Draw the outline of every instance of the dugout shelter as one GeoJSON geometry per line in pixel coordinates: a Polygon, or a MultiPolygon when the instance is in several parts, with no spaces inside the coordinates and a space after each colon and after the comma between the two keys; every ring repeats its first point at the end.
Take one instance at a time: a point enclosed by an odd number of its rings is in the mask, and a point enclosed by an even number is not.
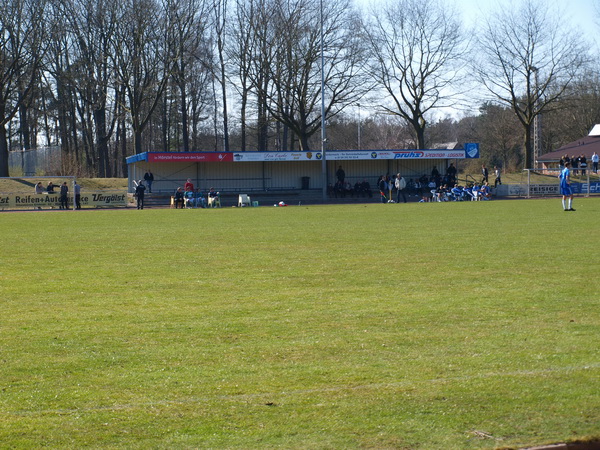
{"type": "Polygon", "coordinates": [[[142,179],[149,169],[154,175],[153,192],[162,193],[172,193],[190,178],[196,188],[206,192],[212,187],[222,192],[238,193],[303,190],[318,190],[335,182],[337,169],[341,166],[345,172],[347,181],[353,184],[366,179],[373,187],[380,175],[401,173],[405,178],[418,178],[424,174],[430,174],[434,165],[443,175],[450,163],[462,159],[479,158],[479,144],[471,143],[451,149],[405,150],[330,150],[325,153],[326,165],[326,180],[323,174],[323,154],[319,151],[273,152],[145,152],[127,158],[129,183],[129,191],[133,192],[135,181],[142,179]]]}

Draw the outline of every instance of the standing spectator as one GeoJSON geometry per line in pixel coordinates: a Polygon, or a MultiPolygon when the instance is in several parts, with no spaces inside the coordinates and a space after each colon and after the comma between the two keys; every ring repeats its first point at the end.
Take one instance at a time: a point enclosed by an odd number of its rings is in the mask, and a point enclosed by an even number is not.
{"type": "Polygon", "coordinates": [[[584,154],[581,154],[579,158],[579,166],[581,169],[581,175],[584,176],[586,175],[587,163],[587,159],[584,154]]]}
{"type": "Polygon", "coordinates": [[[400,203],[400,197],[402,194],[403,202],[407,204],[407,200],[405,192],[406,186],[406,180],[402,177],[400,173],[399,172],[396,176],[395,182],[395,186],[397,190],[397,203],[400,203]]]}
{"type": "Polygon", "coordinates": [[[439,172],[434,164],[432,171],[431,172],[431,179],[435,179],[439,177],[440,176],[439,172]]]}
{"type": "Polygon", "coordinates": [[[560,189],[562,197],[562,204],[564,211],[576,211],[572,207],[573,195],[572,190],[570,184],[570,170],[571,162],[565,162],[565,167],[561,172],[559,176],[560,180],[560,189]],[[568,198],[568,204],[566,203],[568,198]]]}
{"type": "Polygon", "coordinates": [[[194,192],[194,186],[191,180],[192,179],[187,179],[186,183],[184,185],[184,191],[187,192],[194,192]]]}
{"type": "Polygon", "coordinates": [[[578,162],[579,158],[574,155],[572,155],[570,161],[571,166],[574,175],[578,175],[578,162]]]}
{"type": "Polygon", "coordinates": [[[144,181],[145,179],[148,190],[149,193],[152,193],[152,184],[154,180],[154,176],[150,170],[149,168],[148,170],[144,176],[144,181]]]}
{"type": "Polygon", "coordinates": [[[383,203],[387,203],[387,198],[386,194],[387,188],[387,184],[385,178],[385,176],[381,175],[378,181],[378,187],[380,191],[381,201],[383,203]]]}
{"type": "Polygon", "coordinates": [[[594,152],[591,158],[593,171],[596,175],[598,171],[598,164],[600,160],[600,159],[599,155],[595,152],[594,152]]]}
{"type": "Polygon", "coordinates": [[[174,198],[175,209],[177,209],[178,205],[181,204],[181,208],[183,209],[184,205],[184,192],[183,192],[181,187],[178,187],[175,193],[174,198]]]}
{"type": "Polygon", "coordinates": [[[63,182],[63,183],[60,188],[60,198],[59,196],[60,205],[59,209],[68,209],[68,191],[69,191],[68,187],[67,182],[63,182]]]}
{"type": "Polygon", "coordinates": [[[502,184],[501,179],[501,170],[496,166],[494,166],[495,180],[495,188],[499,185],[501,185],[502,184]]]}
{"type": "Polygon", "coordinates": [[[345,179],[345,171],[343,170],[341,164],[336,172],[337,181],[338,180],[343,186],[345,179]]]}
{"type": "Polygon", "coordinates": [[[487,168],[484,163],[483,165],[482,163],[482,179],[481,184],[488,182],[489,173],[487,168]]]}
{"type": "Polygon", "coordinates": [[[457,171],[456,166],[455,168],[454,163],[451,163],[447,169],[446,174],[448,177],[448,181],[450,185],[454,185],[456,181],[457,171]]]}
{"type": "Polygon", "coordinates": [[[80,204],[81,196],[81,188],[79,184],[78,184],[76,180],[74,183],[74,189],[75,201],[76,209],[80,210],[81,208],[81,202],[80,204]]]}
{"type": "Polygon", "coordinates": [[[143,180],[139,180],[138,184],[135,190],[135,194],[137,199],[137,209],[144,209],[144,200],[145,190],[146,188],[144,184],[143,185],[143,180]]]}

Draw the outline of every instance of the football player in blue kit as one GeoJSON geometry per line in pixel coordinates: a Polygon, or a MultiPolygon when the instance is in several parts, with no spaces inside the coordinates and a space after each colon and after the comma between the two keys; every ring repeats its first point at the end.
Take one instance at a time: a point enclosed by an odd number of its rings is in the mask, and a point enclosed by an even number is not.
{"type": "Polygon", "coordinates": [[[570,169],[571,165],[570,162],[566,162],[564,168],[561,172],[559,176],[560,180],[560,190],[562,197],[562,206],[565,211],[576,211],[572,207],[573,198],[573,194],[570,183],[570,169]],[[566,203],[568,198],[568,204],[566,203]]]}

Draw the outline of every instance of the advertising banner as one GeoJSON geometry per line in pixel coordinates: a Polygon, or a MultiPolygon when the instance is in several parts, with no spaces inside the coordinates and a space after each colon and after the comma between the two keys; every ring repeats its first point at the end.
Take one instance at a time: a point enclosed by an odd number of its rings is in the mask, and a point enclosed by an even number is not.
{"type": "MultiPolygon", "coordinates": [[[[60,194],[5,194],[0,197],[0,208],[5,209],[57,208],[60,206],[60,194]]],[[[81,194],[80,201],[82,207],[122,207],[127,206],[127,196],[125,192],[87,192],[81,194]]],[[[68,197],[69,208],[73,207],[74,197],[71,193],[68,197]]]]}
{"type": "MultiPolygon", "coordinates": [[[[346,151],[332,150],[326,152],[326,160],[331,161],[370,160],[420,159],[465,159],[466,155],[465,150],[400,150],[346,151]]],[[[322,161],[322,152],[238,152],[233,154],[233,161],[238,162],[247,162],[251,161],[258,162],[281,161],[322,161]]]]}
{"type": "MultiPolygon", "coordinates": [[[[574,193],[581,194],[587,194],[588,192],[588,183],[572,183],[572,189],[574,193]]],[[[595,193],[600,193],[600,182],[590,182],[589,185],[589,192],[590,194],[595,193]]]]}
{"type": "Polygon", "coordinates": [[[236,162],[258,162],[281,161],[315,161],[321,159],[321,153],[307,151],[309,152],[237,152],[233,154],[233,160],[236,162]]]}
{"type": "Polygon", "coordinates": [[[148,161],[151,162],[229,162],[233,161],[233,154],[230,152],[163,152],[159,153],[148,153],[148,161]]]}

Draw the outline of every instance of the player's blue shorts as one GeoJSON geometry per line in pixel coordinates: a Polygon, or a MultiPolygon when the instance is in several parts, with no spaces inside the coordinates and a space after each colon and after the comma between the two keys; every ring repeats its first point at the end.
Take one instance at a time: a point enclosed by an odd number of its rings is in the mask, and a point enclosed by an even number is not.
{"type": "Polygon", "coordinates": [[[573,195],[573,193],[570,185],[562,185],[561,183],[560,190],[561,195],[565,196],[569,196],[573,195]]]}

